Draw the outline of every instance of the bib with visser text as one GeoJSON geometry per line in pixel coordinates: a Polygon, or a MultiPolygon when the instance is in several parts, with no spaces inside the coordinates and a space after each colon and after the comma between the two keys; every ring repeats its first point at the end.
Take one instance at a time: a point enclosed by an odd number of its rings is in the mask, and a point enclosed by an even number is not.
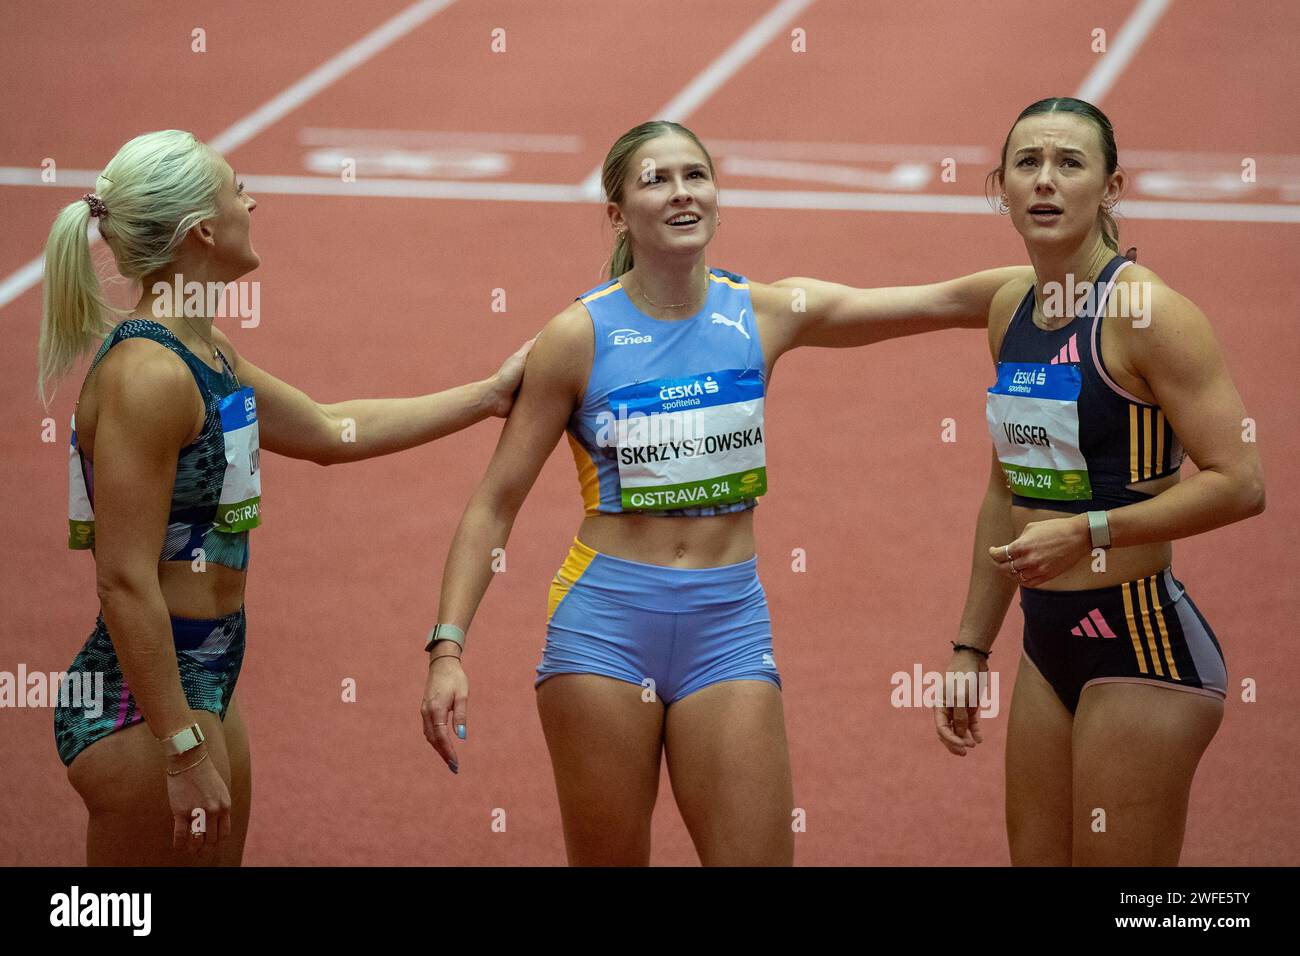
{"type": "Polygon", "coordinates": [[[1087,463],[1080,449],[1078,403],[1082,377],[1078,366],[1070,364],[1044,364],[999,362],[997,383],[987,391],[986,417],[999,460],[1013,492],[1023,497],[1057,500],[1087,500],[1092,498],[1087,463]]]}

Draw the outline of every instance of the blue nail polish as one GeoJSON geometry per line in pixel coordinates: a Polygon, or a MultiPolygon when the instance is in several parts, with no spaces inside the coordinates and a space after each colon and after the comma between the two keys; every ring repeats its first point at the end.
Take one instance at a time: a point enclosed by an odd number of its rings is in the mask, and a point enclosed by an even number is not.
{"type": "Polygon", "coordinates": [[[457,727],[457,736],[462,740],[467,740],[466,727],[464,724],[458,724],[457,727]]]}
{"type": "Polygon", "coordinates": [[[458,774],[458,764],[454,762],[448,764],[450,769],[454,774],[458,774]]]}

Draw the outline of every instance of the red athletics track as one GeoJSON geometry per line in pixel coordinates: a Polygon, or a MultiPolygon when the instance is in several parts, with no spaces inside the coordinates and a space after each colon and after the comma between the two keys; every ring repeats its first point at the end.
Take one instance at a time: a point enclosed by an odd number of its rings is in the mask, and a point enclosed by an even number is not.
{"type": "MultiPolygon", "coordinates": [[[[269,458],[248,594],[250,643],[239,693],[253,741],[255,795],[247,864],[563,864],[559,813],[531,684],[544,639],[545,593],[581,515],[571,459],[559,447],[519,517],[501,574],[477,615],[469,656],[469,736],[454,778],[423,740],[417,713],[425,670],[419,642],[433,618],[446,545],[500,431],[488,422],[431,447],[340,469],[269,458]],[[344,678],[357,680],[357,702],[339,700],[344,678]],[[506,810],[506,833],[492,831],[495,809],[506,810]]],[[[808,824],[796,843],[798,864],[1006,864],[1002,787],[1005,718],[1018,656],[1019,609],[1012,609],[996,650],[1002,706],[977,754],[959,762],[936,743],[930,712],[890,706],[891,674],[942,667],[964,596],[974,520],[988,466],[982,397],[990,372],[981,333],[951,332],[854,351],[805,351],[782,361],[769,410],[771,494],[758,511],[761,573],[773,610],[796,790],[808,824]],[[942,419],[956,420],[957,442],[940,441],[942,419]],[[807,572],[791,571],[792,549],[806,550],[807,572]]],[[[1249,16],[1227,0],[1171,4],[1101,98],[1125,151],[1208,152],[1231,174],[1245,157],[1260,157],[1257,190],[1229,201],[1267,203],[1292,218],[1278,223],[1123,218],[1121,240],[1210,316],[1261,441],[1270,501],[1265,516],[1178,545],[1175,566],[1224,645],[1234,694],[1193,790],[1183,863],[1207,865],[1300,863],[1300,806],[1288,767],[1298,665],[1290,625],[1300,614],[1292,544],[1300,466],[1295,440],[1297,198],[1277,178],[1300,148],[1295,122],[1297,10],[1271,3],[1249,16]],[[1236,689],[1244,677],[1258,681],[1258,703],[1243,703],[1236,689]]],[[[610,237],[596,203],[298,195],[252,186],[263,320],[255,329],[224,325],[246,356],[322,401],[438,390],[485,374],[577,293],[597,282],[610,237]],[[490,311],[495,288],[507,290],[507,313],[490,311]]],[[[514,152],[512,169],[480,182],[579,184],[622,130],[661,111],[771,9],[775,2],[553,4],[459,2],[421,23],[226,154],[241,176],[305,176],[303,131],[323,128],[542,134],[574,138],[557,152],[514,152]],[[492,28],[506,28],[506,53],[489,52],[492,28]]],[[[815,2],[784,19],[756,52],[678,115],[706,140],[859,145],[767,149],[775,157],[885,170],[868,147],[911,143],[932,168],[961,145],[993,155],[1019,108],[1044,95],[1075,93],[1098,66],[1089,32],[1106,28],[1113,52],[1134,0],[1077,5],[815,2]],[[806,31],[807,53],[790,50],[793,27],[806,31]]],[[[98,170],[131,135],[174,125],[211,139],[402,9],[402,3],[294,5],[294,11],[247,2],[154,4],[135,22],[83,3],[47,3],[7,22],[2,38],[0,283],[38,253],[55,210],[86,189],[66,170],[98,170]],[[49,156],[66,175],[58,186],[23,185],[49,156]],[[208,53],[190,52],[193,28],[206,29],[208,53]]],[[[63,670],[89,631],[96,607],[90,558],[63,549],[67,423],[80,375],[56,397],[57,443],[46,444],[32,387],[40,291],[32,287],[0,308],[6,546],[0,550],[0,670],[63,670]]],[[[724,220],[709,261],[764,281],[801,273],[865,286],[916,283],[1025,259],[1010,224],[988,214],[758,208],[742,190],[853,191],[852,186],[730,174],[719,150],[724,220]]],[[[85,814],[55,755],[49,709],[0,709],[0,864],[81,863],[85,814]]],[[[655,865],[697,862],[664,773],[654,835],[655,865]]],[[[957,183],[929,182],[918,197],[978,196],[989,159],[959,162],[957,183]]]]}

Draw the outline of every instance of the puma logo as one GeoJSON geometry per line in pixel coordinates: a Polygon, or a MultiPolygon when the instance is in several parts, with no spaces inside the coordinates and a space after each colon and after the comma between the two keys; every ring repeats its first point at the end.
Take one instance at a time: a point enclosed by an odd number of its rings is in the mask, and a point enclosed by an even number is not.
{"type": "Polygon", "coordinates": [[[712,324],[723,324],[734,328],[742,334],[746,339],[750,339],[750,335],[743,325],[743,320],[746,313],[746,309],[742,309],[739,320],[731,320],[724,315],[716,312],[712,313],[712,324]]]}

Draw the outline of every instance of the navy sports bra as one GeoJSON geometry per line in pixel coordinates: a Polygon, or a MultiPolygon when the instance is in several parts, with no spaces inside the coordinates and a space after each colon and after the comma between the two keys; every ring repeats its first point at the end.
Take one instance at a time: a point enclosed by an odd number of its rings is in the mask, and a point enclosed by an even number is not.
{"type": "Polygon", "coordinates": [[[1096,303],[1084,301],[1071,323],[1051,331],[1041,329],[1032,322],[1035,289],[1030,287],[1007,328],[999,354],[997,383],[988,390],[986,417],[1001,465],[1013,492],[1013,505],[1077,513],[1117,507],[1149,499],[1151,495],[1125,486],[1178,472],[1185,454],[1162,410],[1126,392],[1111,378],[1102,360],[1100,339],[1106,300],[1128,260],[1117,254],[1102,270],[1095,281],[1096,303]]]}
{"type": "MultiPolygon", "coordinates": [[[[129,338],[146,338],[159,343],[180,357],[191,371],[205,406],[204,424],[197,438],[179,451],[167,526],[160,561],[189,561],[198,559],[239,570],[246,569],[249,557],[248,530],[260,523],[260,478],[256,408],[252,387],[242,387],[222,354],[223,373],[212,370],[168,329],[151,320],[131,318],[118,325],[101,346],[91,367],[91,372],[114,345],[129,338]]],[[[69,548],[86,549],[94,547],[94,466],[80,455],[74,414],[69,455],[69,548]]]]}

